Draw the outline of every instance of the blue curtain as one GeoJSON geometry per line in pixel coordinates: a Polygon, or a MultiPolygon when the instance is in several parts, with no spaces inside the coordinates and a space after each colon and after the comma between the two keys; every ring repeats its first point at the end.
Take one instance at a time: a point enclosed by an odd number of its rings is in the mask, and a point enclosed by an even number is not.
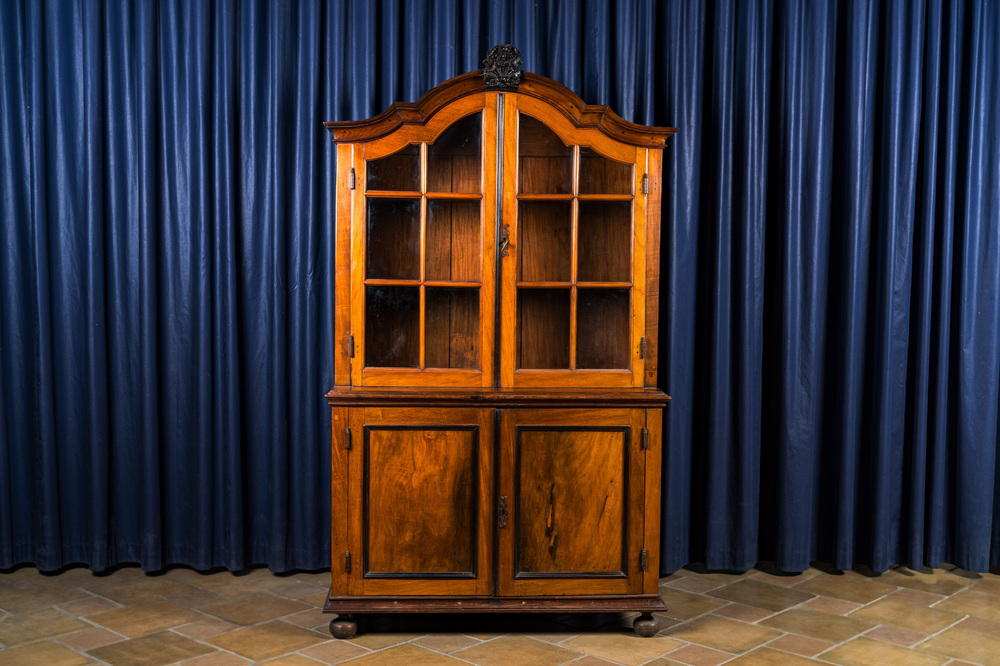
{"type": "Polygon", "coordinates": [[[974,571],[1000,565],[1000,88],[1000,5],[992,1],[754,0],[510,2],[173,2],[0,0],[0,568],[30,562],[46,570],[77,562],[99,570],[126,561],[154,570],[172,563],[236,569],[260,562],[275,570],[327,567],[329,542],[328,413],[322,394],[333,384],[333,149],[320,121],[365,118],[478,65],[495,42],[519,45],[527,69],[562,81],[590,103],[607,104],[630,121],[681,128],[667,149],[664,172],[660,386],[674,397],[666,411],[662,539],[664,572],[696,560],[712,568],[747,569],[762,559],[796,571],[819,559],[840,567],[955,564],[974,571]]]}

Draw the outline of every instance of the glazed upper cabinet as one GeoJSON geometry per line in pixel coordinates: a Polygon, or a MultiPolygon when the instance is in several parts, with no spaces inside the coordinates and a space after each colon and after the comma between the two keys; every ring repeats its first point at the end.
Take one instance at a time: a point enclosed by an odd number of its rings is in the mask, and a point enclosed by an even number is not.
{"type": "MultiPolygon", "coordinates": [[[[528,94],[479,90],[430,109],[427,117],[365,142],[343,143],[339,149],[338,241],[346,241],[340,251],[350,270],[338,284],[338,335],[344,357],[337,383],[364,386],[544,388],[561,387],[639,387],[644,385],[648,282],[646,259],[650,188],[657,197],[660,151],[610,138],[607,128],[578,126],[560,105],[528,94]]],[[[358,124],[329,124],[336,137],[358,138],[358,124]]]]}

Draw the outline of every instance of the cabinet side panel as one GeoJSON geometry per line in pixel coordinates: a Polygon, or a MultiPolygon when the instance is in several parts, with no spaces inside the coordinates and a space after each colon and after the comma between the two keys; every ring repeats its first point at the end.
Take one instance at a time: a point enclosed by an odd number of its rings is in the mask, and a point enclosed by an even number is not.
{"type": "Polygon", "coordinates": [[[654,594],[658,592],[660,552],[661,488],[661,467],[663,443],[662,428],[662,408],[645,410],[649,447],[645,452],[645,482],[644,541],[648,556],[648,562],[643,581],[643,593],[654,594]]]}
{"type": "Polygon", "coordinates": [[[646,200],[645,289],[645,317],[646,357],[644,363],[644,386],[653,387],[657,386],[658,356],[658,329],[660,278],[660,239],[662,192],[662,149],[649,149],[647,153],[648,193],[646,200]]]}
{"type": "Polygon", "coordinates": [[[348,339],[350,334],[351,314],[351,277],[350,273],[352,204],[353,193],[349,188],[348,180],[353,163],[353,145],[345,144],[337,147],[336,218],[335,260],[336,264],[335,291],[335,329],[336,345],[334,359],[335,385],[344,386],[351,384],[351,364],[348,339]]]}
{"type": "Polygon", "coordinates": [[[332,479],[331,490],[331,563],[332,579],[331,590],[333,595],[347,595],[348,585],[348,576],[346,570],[346,554],[349,549],[349,516],[348,495],[349,473],[349,453],[346,447],[348,420],[348,408],[333,408],[331,422],[331,475],[332,479]]]}

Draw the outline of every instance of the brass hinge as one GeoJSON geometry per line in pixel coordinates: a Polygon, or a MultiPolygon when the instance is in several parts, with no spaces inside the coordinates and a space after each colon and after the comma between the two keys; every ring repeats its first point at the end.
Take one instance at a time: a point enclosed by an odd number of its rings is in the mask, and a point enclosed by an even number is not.
{"type": "Polygon", "coordinates": [[[645,360],[646,355],[647,341],[645,337],[640,338],[640,358],[645,360]]]}
{"type": "Polygon", "coordinates": [[[648,554],[647,549],[643,548],[640,553],[640,568],[644,573],[647,569],[648,563],[648,554]]]}
{"type": "Polygon", "coordinates": [[[648,430],[645,426],[642,430],[641,447],[644,451],[649,449],[649,435],[648,430]]]}
{"type": "Polygon", "coordinates": [[[356,186],[356,172],[354,168],[352,168],[348,176],[348,185],[350,190],[354,190],[356,186]]]}
{"type": "Polygon", "coordinates": [[[349,357],[352,358],[355,356],[355,343],[353,335],[349,335],[347,343],[349,357]]]}
{"type": "Polygon", "coordinates": [[[345,429],[345,450],[352,450],[352,434],[349,427],[345,429]]]}
{"type": "Polygon", "coordinates": [[[508,511],[507,496],[501,496],[499,501],[498,518],[498,528],[506,528],[508,517],[508,511]]]}
{"type": "Polygon", "coordinates": [[[642,178],[642,191],[643,195],[648,194],[648,189],[649,179],[648,174],[644,174],[642,178]]]}
{"type": "Polygon", "coordinates": [[[345,573],[351,573],[351,555],[349,551],[345,551],[345,573]]]}

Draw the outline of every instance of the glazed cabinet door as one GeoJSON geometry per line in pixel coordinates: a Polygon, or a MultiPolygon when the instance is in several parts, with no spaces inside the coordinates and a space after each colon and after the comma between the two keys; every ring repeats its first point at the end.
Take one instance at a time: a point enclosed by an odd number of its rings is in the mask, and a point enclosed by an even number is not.
{"type": "Polygon", "coordinates": [[[496,94],[467,96],[443,108],[424,125],[403,128],[382,139],[354,146],[352,205],[351,257],[352,383],[357,386],[460,387],[491,387],[494,381],[496,141],[496,94]]]}
{"type": "Polygon", "coordinates": [[[526,409],[501,412],[498,548],[498,590],[502,596],[637,594],[643,591],[645,464],[642,436],[646,413],[640,409],[526,409]]]}
{"type": "Polygon", "coordinates": [[[337,553],[338,537],[334,534],[334,591],[349,595],[482,595],[492,593],[493,476],[493,410],[484,409],[426,409],[369,407],[348,409],[349,434],[334,432],[334,457],[346,458],[346,478],[334,488],[334,512],[338,511],[337,493],[346,492],[346,507],[338,507],[346,514],[345,553],[337,553]],[[347,448],[337,451],[338,439],[347,448]]]}
{"type": "Polygon", "coordinates": [[[645,323],[645,289],[646,197],[643,191],[647,167],[647,149],[617,142],[597,130],[575,128],[566,117],[538,99],[524,95],[512,95],[503,111],[503,233],[509,233],[509,252],[501,259],[502,283],[501,385],[507,387],[635,387],[643,385],[643,335],[645,323]]]}

